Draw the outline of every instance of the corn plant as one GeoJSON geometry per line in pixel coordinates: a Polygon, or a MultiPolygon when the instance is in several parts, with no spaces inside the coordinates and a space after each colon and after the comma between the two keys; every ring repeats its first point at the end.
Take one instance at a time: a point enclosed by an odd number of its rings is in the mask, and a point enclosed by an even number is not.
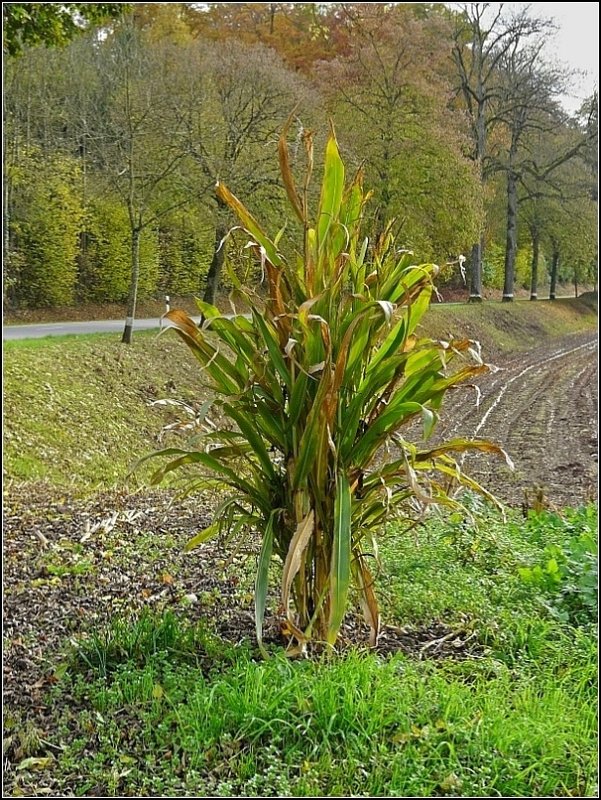
{"type": "Polygon", "coordinates": [[[241,202],[221,183],[216,194],[237,216],[263,269],[265,289],[262,297],[241,285],[250,313],[225,316],[215,307],[199,302],[204,321],[200,327],[183,311],[173,310],[165,316],[201,363],[224,423],[207,425],[198,445],[188,450],[171,448],[154,454],[172,458],[153,475],[156,483],[174,469],[197,467],[193,489],[224,487],[228,490],[211,525],[188,542],[191,549],[217,534],[239,536],[257,530],[262,540],[255,585],[256,630],[260,647],[271,559],[277,557],[282,565],[279,610],[282,630],[292,651],[303,650],[311,639],[335,645],[353,584],[371,632],[371,642],[377,641],[380,619],[372,572],[377,536],[393,513],[412,521],[431,504],[459,506],[449,487],[460,484],[495,500],[459,468],[451,453],[470,450],[503,451],[490,442],[455,439],[429,447],[425,445],[435,426],[443,397],[450,388],[487,371],[472,340],[435,341],[419,336],[418,325],[429,304],[437,267],[431,264],[413,265],[413,254],[397,249],[390,228],[372,245],[359,234],[367,196],[360,172],[348,184],[333,129],[326,145],[323,179],[317,213],[312,217],[307,196],[312,163],[311,135],[306,133],[307,176],[299,191],[291,172],[285,129],[279,141],[279,161],[287,195],[302,227],[296,258],[286,260],[278,248],[279,236],[270,238],[241,202]],[[404,431],[417,420],[421,445],[409,441],[404,431]]]}

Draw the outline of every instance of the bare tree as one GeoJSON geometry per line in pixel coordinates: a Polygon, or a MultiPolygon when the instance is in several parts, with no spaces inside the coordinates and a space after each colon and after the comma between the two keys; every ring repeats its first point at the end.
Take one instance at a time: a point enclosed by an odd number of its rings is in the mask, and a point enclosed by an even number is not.
{"type": "MultiPolygon", "coordinates": [[[[511,17],[504,15],[504,3],[483,3],[455,4],[458,11],[454,33],[453,55],[458,81],[458,90],[463,97],[470,121],[473,147],[472,157],[478,166],[482,182],[490,175],[489,140],[492,131],[502,118],[499,114],[505,98],[499,87],[499,70],[503,61],[511,55],[516,56],[533,37],[551,29],[549,21],[532,18],[526,9],[511,17]]],[[[470,301],[477,302],[482,300],[482,263],[484,242],[482,237],[472,246],[470,280],[470,301]]]]}
{"type": "Polygon", "coordinates": [[[262,205],[272,206],[282,196],[275,156],[279,131],[290,113],[307,96],[307,88],[301,79],[290,72],[275,53],[261,45],[246,45],[232,39],[217,44],[199,40],[178,52],[183,69],[177,103],[170,101],[171,112],[178,121],[188,156],[194,166],[193,175],[214,226],[214,246],[204,292],[205,302],[214,302],[225,257],[225,239],[230,222],[229,213],[215,194],[214,187],[218,181],[228,184],[233,191],[252,198],[253,206],[262,205]]]}
{"type": "Polygon", "coordinates": [[[90,117],[86,120],[87,146],[97,171],[103,175],[109,186],[121,200],[127,210],[131,237],[131,271],[125,323],[122,342],[131,343],[136,309],[140,271],[140,240],[143,231],[175,208],[188,202],[180,169],[186,154],[180,121],[170,113],[176,81],[173,74],[174,60],[170,44],[149,46],[129,19],[119,26],[108,40],[98,46],[96,52],[96,67],[103,80],[97,84],[97,92],[90,106],[90,117]]]}

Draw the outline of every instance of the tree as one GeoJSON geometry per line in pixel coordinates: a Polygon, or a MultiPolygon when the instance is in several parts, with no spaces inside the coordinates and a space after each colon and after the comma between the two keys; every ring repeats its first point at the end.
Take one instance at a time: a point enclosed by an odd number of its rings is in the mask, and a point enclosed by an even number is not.
{"type": "Polygon", "coordinates": [[[451,44],[447,19],[435,9],[425,17],[413,7],[399,4],[387,5],[345,4],[343,8],[349,28],[349,52],[322,66],[319,79],[334,118],[344,122],[345,136],[341,143],[350,153],[365,159],[366,175],[374,187],[376,206],[371,232],[378,235],[390,219],[396,219],[400,232],[398,239],[424,257],[445,261],[461,252],[481,226],[482,205],[478,177],[463,152],[466,145],[461,118],[448,107],[451,89],[448,79],[448,60],[451,44]]]}
{"type": "MultiPolygon", "coordinates": [[[[548,29],[549,23],[543,20],[530,18],[528,8],[512,17],[503,16],[503,4],[481,3],[455,4],[459,12],[455,18],[453,56],[458,82],[458,90],[462,96],[470,119],[472,144],[472,157],[477,166],[482,182],[486,181],[490,173],[490,135],[501,120],[500,113],[502,101],[506,100],[499,91],[498,74],[501,63],[510,54],[516,54],[533,37],[548,29]]],[[[482,233],[471,249],[470,290],[470,300],[476,302],[482,300],[482,262],[484,241],[482,233]]]]}
{"type": "Polygon", "coordinates": [[[126,209],[130,232],[130,261],[131,267],[123,343],[131,343],[141,269],[140,249],[142,233],[176,208],[183,206],[189,199],[181,169],[186,153],[180,123],[171,112],[175,80],[173,52],[169,44],[148,48],[141,33],[128,20],[96,49],[94,66],[96,81],[93,91],[89,92],[85,116],[80,119],[84,125],[88,157],[95,172],[126,209]]]}
{"type": "Polygon", "coordinates": [[[530,196],[535,198],[560,191],[561,182],[556,180],[562,167],[579,156],[586,148],[593,133],[580,130],[559,107],[555,99],[564,90],[566,74],[561,70],[546,64],[540,59],[541,40],[536,46],[507,54],[500,62],[500,89],[503,105],[498,117],[506,134],[505,144],[494,161],[494,169],[502,171],[505,175],[507,193],[505,271],[503,301],[512,301],[517,243],[518,215],[520,198],[519,187],[531,185],[530,196]],[[539,146],[542,138],[546,146],[539,146]]]}
{"type": "Polygon", "coordinates": [[[261,44],[275,51],[288,68],[312,76],[316,64],[332,59],[345,50],[348,44],[348,31],[344,14],[340,12],[341,4],[297,3],[224,3],[186,4],[185,12],[188,23],[196,35],[206,40],[219,41],[235,39],[248,45],[261,44]]]}
{"type": "Polygon", "coordinates": [[[10,177],[13,188],[12,247],[11,258],[7,267],[9,271],[17,264],[19,270],[12,275],[14,282],[12,293],[17,304],[47,307],[71,304],[74,300],[77,281],[77,260],[79,237],[83,228],[84,212],[81,200],[79,165],[75,159],[57,154],[49,156],[34,146],[22,153],[19,165],[12,168],[10,177]]]}
{"type": "Polygon", "coordinates": [[[295,106],[301,114],[299,104],[306,96],[307,88],[302,80],[288,71],[276,54],[259,45],[248,46],[232,39],[217,45],[207,42],[196,42],[178,52],[181,67],[177,102],[169,102],[171,113],[177,118],[188,156],[195,168],[194,176],[214,226],[214,244],[204,292],[205,302],[214,302],[225,257],[225,240],[231,220],[228,209],[214,192],[215,183],[226,181],[239,192],[251,194],[259,208],[270,209],[271,213],[282,195],[281,183],[272,165],[277,139],[276,133],[295,106]]]}
{"type": "Polygon", "coordinates": [[[577,195],[555,198],[547,202],[547,212],[544,239],[548,244],[551,258],[549,299],[556,299],[557,285],[559,281],[572,283],[577,297],[579,285],[586,282],[597,282],[597,266],[598,250],[597,227],[598,222],[596,202],[584,193],[577,195]]]}
{"type": "Polygon", "coordinates": [[[127,5],[122,3],[83,3],[79,4],[67,3],[3,3],[3,48],[11,56],[20,56],[26,46],[42,45],[49,47],[64,46],[73,39],[76,35],[90,26],[95,26],[114,18],[119,18],[127,9],[127,5]]]}
{"type": "MultiPolygon", "coordinates": [[[[588,235],[582,230],[582,220],[590,220],[588,206],[593,203],[590,190],[594,182],[594,164],[589,163],[587,139],[590,135],[585,126],[579,127],[562,114],[551,114],[547,124],[542,124],[529,136],[527,155],[523,155],[520,164],[520,178],[519,197],[520,218],[527,224],[532,244],[532,257],[530,291],[530,300],[536,300],[538,295],[538,274],[539,258],[545,242],[551,243],[551,295],[555,295],[560,251],[569,239],[560,229],[564,226],[573,228],[576,223],[585,242],[594,234],[594,222],[588,235]],[[567,208],[573,211],[578,208],[579,223],[571,222],[566,215],[567,208]],[[565,244],[560,248],[560,241],[565,244]]],[[[576,246],[575,251],[582,251],[581,246],[576,246]]]]}

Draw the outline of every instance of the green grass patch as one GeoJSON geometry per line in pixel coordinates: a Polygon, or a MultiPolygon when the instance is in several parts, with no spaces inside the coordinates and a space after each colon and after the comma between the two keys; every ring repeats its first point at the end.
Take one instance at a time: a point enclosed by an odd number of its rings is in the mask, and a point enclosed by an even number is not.
{"type": "MultiPolygon", "coordinates": [[[[3,342],[3,349],[6,355],[23,349],[30,350],[39,350],[44,349],[49,345],[53,346],[55,345],[68,344],[76,342],[80,344],[85,343],[99,343],[108,342],[119,343],[122,334],[114,332],[100,332],[96,333],[85,333],[73,334],[49,335],[41,337],[17,339],[11,339],[3,342]]],[[[147,339],[157,335],[159,328],[155,329],[147,329],[135,332],[136,339],[140,338],[147,339]]]]}
{"type": "Polygon", "coordinates": [[[419,663],[400,655],[385,659],[355,652],[335,661],[292,663],[279,656],[263,664],[242,651],[230,665],[220,659],[207,674],[158,651],[143,667],[127,662],[114,673],[110,682],[75,679],[70,690],[89,706],[77,716],[78,724],[93,734],[94,747],[84,737],[72,743],[61,758],[61,770],[82,775],[73,788],[78,795],[102,788],[102,796],[340,796],[547,796],[592,795],[595,772],[594,651],[586,637],[565,635],[547,648],[544,661],[511,669],[490,657],[476,663],[419,663]]]}
{"type": "MultiPolygon", "coordinates": [[[[111,334],[12,341],[4,344],[4,468],[6,477],[17,481],[44,480],[63,488],[91,489],[110,486],[124,479],[139,457],[159,447],[159,435],[164,425],[179,419],[172,408],[150,406],[153,401],[164,398],[181,399],[201,402],[205,395],[200,383],[201,377],[193,359],[171,335],[138,334],[132,345],[126,348],[111,334]]],[[[143,483],[150,471],[150,466],[132,479],[143,483]]]]}
{"type": "Polygon", "coordinates": [[[544,341],[568,334],[594,332],[597,327],[597,304],[586,298],[556,300],[552,302],[525,302],[503,303],[491,302],[457,305],[431,304],[430,313],[426,316],[423,327],[429,335],[442,338],[456,336],[460,338],[468,336],[481,342],[484,358],[528,350],[544,341]]]}

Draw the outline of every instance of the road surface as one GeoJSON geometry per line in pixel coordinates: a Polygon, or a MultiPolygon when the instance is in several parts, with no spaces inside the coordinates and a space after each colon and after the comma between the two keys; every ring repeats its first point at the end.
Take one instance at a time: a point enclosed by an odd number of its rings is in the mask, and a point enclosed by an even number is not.
{"type": "MultiPolygon", "coordinates": [[[[3,326],[3,340],[9,340],[35,338],[41,338],[51,336],[57,336],[100,333],[122,333],[125,322],[123,318],[119,320],[100,320],[92,321],[15,325],[3,326]]],[[[135,319],[134,324],[134,331],[154,329],[160,328],[161,322],[159,318],[152,318],[148,319],[135,319]]]]}

